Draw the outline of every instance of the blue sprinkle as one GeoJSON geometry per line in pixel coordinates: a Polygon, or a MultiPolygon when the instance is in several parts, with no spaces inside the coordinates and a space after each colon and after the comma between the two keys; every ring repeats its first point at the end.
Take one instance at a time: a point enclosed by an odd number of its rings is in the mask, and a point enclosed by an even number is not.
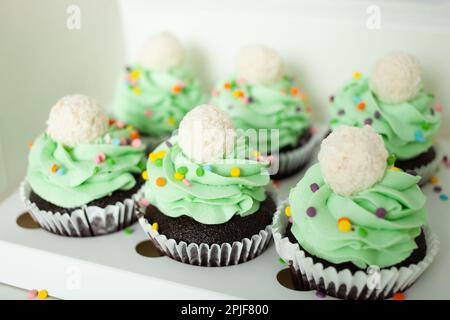
{"type": "Polygon", "coordinates": [[[440,196],[440,200],[443,201],[448,201],[448,195],[444,194],[441,194],[440,196]]]}
{"type": "Polygon", "coordinates": [[[121,141],[119,140],[121,139],[116,138],[112,140],[112,144],[116,146],[120,146],[121,141]]]}
{"type": "Polygon", "coordinates": [[[418,130],[415,133],[415,140],[418,142],[425,142],[425,139],[423,135],[422,131],[418,130]]]}
{"type": "Polygon", "coordinates": [[[354,96],[353,99],[354,104],[359,104],[357,103],[361,102],[361,98],[358,96],[354,96]]]}
{"type": "Polygon", "coordinates": [[[211,171],[211,166],[210,165],[206,165],[202,167],[204,168],[203,169],[207,171],[211,171]]]}
{"type": "Polygon", "coordinates": [[[61,176],[65,174],[66,173],[66,169],[62,167],[58,169],[56,173],[58,176],[61,176]]]}

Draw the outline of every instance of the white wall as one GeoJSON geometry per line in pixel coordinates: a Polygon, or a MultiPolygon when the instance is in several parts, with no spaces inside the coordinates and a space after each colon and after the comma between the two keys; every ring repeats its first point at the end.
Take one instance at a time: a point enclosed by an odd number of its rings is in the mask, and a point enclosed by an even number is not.
{"type": "Polygon", "coordinates": [[[209,89],[217,79],[232,71],[234,54],[239,46],[248,43],[265,43],[277,49],[286,60],[287,69],[296,76],[301,87],[310,97],[318,120],[326,119],[327,97],[343,84],[355,70],[368,71],[376,58],[389,50],[400,49],[410,51],[419,57],[423,65],[426,88],[435,93],[438,100],[448,107],[443,113],[444,123],[441,133],[444,138],[450,138],[450,103],[450,0],[419,1],[283,0],[232,0],[222,1],[200,0],[119,0],[120,14],[114,0],[47,0],[33,1],[1,0],[0,5],[0,96],[0,198],[15,188],[25,172],[28,142],[44,130],[49,107],[62,95],[77,92],[94,96],[105,105],[110,105],[113,90],[125,60],[130,62],[147,35],[163,30],[169,30],[178,35],[185,44],[189,53],[188,62],[209,89]],[[69,4],[79,4],[82,15],[82,28],[78,31],[69,31],[66,27],[66,9],[69,4]],[[367,8],[375,3],[381,9],[381,30],[367,29],[367,8]],[[123,16],[124,26],[123,32],[119,16],[123,16]]]}

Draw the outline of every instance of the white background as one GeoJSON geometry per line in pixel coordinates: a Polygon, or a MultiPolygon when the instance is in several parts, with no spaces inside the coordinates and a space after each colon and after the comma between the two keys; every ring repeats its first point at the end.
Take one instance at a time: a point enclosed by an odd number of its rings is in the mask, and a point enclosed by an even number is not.
{"type": "MultiPolygon", "coordinates": [[[[357,70],[367,72],[377,57],[390,50],[400,49],[412,52],[421,60],[426,88],[435,93],[438,101],[450,107],[450,2],[445,0],[425,1],[273,0],[222,1],[190,0],[145,1],[141,0],[43,0],[37,1],[15,0],[1,0],[0,8],[0,200],[15,189],[26,171],[27,144],[45,129],[45,122],[50,108],[61,96],[71,93],[84,93],[94,97],[105,106],[109,107],[124,64],[131,61],[148,35],[165,29],[179,36],[188,51],[187,63],[199,76],[207,89],[221,77],[233,71],[233,61],[237,48],[246,43],[264,43],[277,49],[284,57],[288,71],[297,77],[300,88],[308,94],[318,120],[325,120],[328,96],[339,88],[357,70]],[[79,5],[81,12],[81,30],[67,30],[67,7],[71,4],[79,5]],[[375,4],[381,9],[381,30],[367,29],[367,8],[375,4]]],[[[443,114],[442,136],[450,139],[450,113],[447,107],[443,114]]]]}

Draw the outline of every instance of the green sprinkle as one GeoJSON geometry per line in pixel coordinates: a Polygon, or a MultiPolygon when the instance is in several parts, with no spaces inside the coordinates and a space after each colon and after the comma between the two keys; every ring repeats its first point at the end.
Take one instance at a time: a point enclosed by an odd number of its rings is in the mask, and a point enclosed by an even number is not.
{"type": "Polygon", "coordinates": [[[141,160],[138,164],[139,169],[142,171],[146,169],[146,163],[142,161],[141,160]]]}
{"type": "Polygon", "coordinates": [[[125,235],[131,235],[134,231],[134,229],[130,228],[125,228],[123,231],[125,235]]]}
{"type": "Polygon", "coordinates": [[[106,161],[108,165],[115,165],[116,163],[114,159],[110,158],[109,157],[106,161]]]}
{"type": "Polygon", "coordinates": [[[100,171],[100,167],[96,166],[97,167],[94,167],[93,173],[96,174],[100,171]]]}
{"type": "Polygon", "coordinates": [[[162,167],[163,161],[162,163],[162,159],[156,159],[155,162],[154,162],[157,167],[162,167]]]}
{"type": "Polygon", "coordinates": [[[424,122],[421,124],[421,128],[424,130],[429,130],[430,126],[430,124],[426,122],[424,122]]]}
{"type": "Polygon", "coordinates": [[[196,172],[197,176],[201,177],[202,176],[203,176],[205,172],[203,168],[201,167],[200,167],[196,169],[196,172]]]}
{"type": "Polygon", "coordinates": [[[184,175],[188,172],[188,168],[184,166],[180,167],[179,167],[177,171],[182,174],[184,175]]]}
{"type": "Polygon", "coordinates": [[[286,263],[282,258],[278,258],[280,259],[278,260],[280,264],[285,265],[286,263]]]}
{"type": "Polygon", "coordinates": [[[366,237],[367,236],[367,232],[366,229],[362,228],[359,228],[358,231],[358,235],[362,237],[366,237]]]}
{"type": "Polygon", "coordinates": [[[332,119],[330,122],[331,125],[334,125],[340,122],[339,121],[338,119],[332,119]]]}
{"type": "Polygon", "coordinates": [[[394,164],[396,160],[396,156],[394,154],[390,154],[387,160],[388,167],[389,166],[395,165],[394,164]]]}

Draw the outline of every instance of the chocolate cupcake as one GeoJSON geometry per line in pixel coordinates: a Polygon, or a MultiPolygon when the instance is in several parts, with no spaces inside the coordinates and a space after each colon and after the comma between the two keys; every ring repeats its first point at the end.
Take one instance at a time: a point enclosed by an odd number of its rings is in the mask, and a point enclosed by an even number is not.
{"type": "Polygon", "coordinates": [[[241,49],[237,57],[237,74],[220,82],[212,92],[212,103],[229,113],[236,127],[245,130],[256,130],[256,136],[254,149],[264,155],[272,155],[274,159],[270,172],[274,178],[283,178],[294,174],[303,168],[310,156],[316,141],[317,136],[312,128],[311,119],[311,108],[308,104],[306,96],[294,83],[293,79],[285,74],[280,56],[273,49],[263,46],[248,46],[241,49]]]}
{"type": "Polygon", "coordinates": [[[135,200],[139,194],[143,181],[140,173],[145,167],[144,147],[139,137],[139,133],[131,127],[127,127],[110,120],[94,100],[81,94],[61,98],[51,110],[46,131],[35,140],[31,147],[26,178],[21,187],[21,195],[32,217],[47,231],[65,236],[82,237],[102,235],[122,229],[135,222],[134,208],[135,200]]]}
{"type": "Polygon", "coordinates": [[[267,189],[270,179],[267,169],[269,162],[262,160],[246,159],[240,156],[237,136],[230,119],[226,113],[211,105],[202,105],[189,112],[181,122],[178,135],[161,144],[149,156],[146,174],[148,178],[145,189],[145,196],[149,203],[148,207],[142,207],[138,213],[142,227],[161,252],[176,260],[189,264],[205,266],[226,266],[245,262],[259,255],[267,246],[271,240],[270,226],[276,206],[272,195],[267,189]]]}
{"type": "Polygon", "coordinates": [[[359,72],[355,73],[354,78],[348,83],[334,97],[331,109],[331,129],[333,130],[343,124],[361,127],[365,125],[371,125],[375,131],[381,135],[392,158],[396,158],[396,166],[406,171],[411,170],[423,177],[421,183],[425,182],[435,171],[442,157],[438,147],[432,142],[440,126],[441,120],[439,103],[434,105],[434,96],[423,89],[420,66],[416,58],[411,55],[400,52],[393,52],[380,59],[376,64],[369,77],[362,76],[359,72]]]}
{"type": "Polygon", "coordinates": [[[126,69],[124,82],[120,84],[114,106],[114,114],[117,119],[135,126],[141,132],[143,141],[151,149],[169,137],[178,126],[182,118],[192,107],[205,101],[206,97],[198,81],[188,70],[183,67],[184,53],[183,47],[173,35],[166,33],[160,33],[150,38],[139,53],[136,64],[130,65],[126,69]]]}
{"type": "Polygon", "coordinates": [[[273,231],[277,251],[284,260],[289,262],[294,285],[301,290],[318,290],[342,299],[384,299],[409,288],[431,263],[438,251],[438,241],[427,225],[426,198],[417,184],[420,178],[387,164],[388,153],[380,136],[369,126],[362,128],[342,126],[333,131],[323,142],[319,154],[319,163],[312,166],[289,195],[289,202],[280,206],[274,218],[273,231]]]}

